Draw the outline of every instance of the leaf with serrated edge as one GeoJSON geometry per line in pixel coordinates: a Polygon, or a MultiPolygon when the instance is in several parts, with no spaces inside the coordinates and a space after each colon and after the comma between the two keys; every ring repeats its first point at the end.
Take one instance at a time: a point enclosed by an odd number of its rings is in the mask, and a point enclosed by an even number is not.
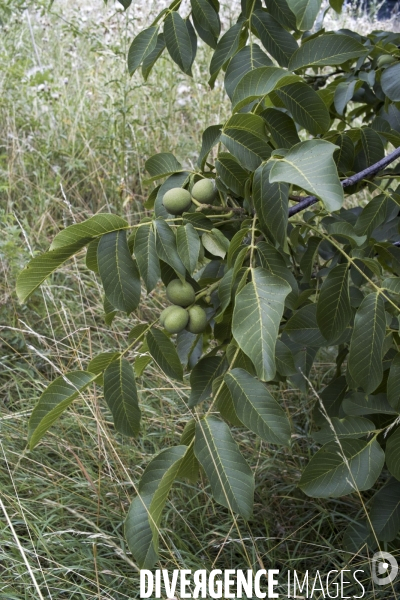
{"type": "Polygon", "coordinates": [[[231,393],[236,413],[243,424],[260,437],[267,442],[282,445],[289,445],[291,432],[290,425],[285,412],[274,398],[270,394],[266,386],[243,369],[235,368],[228,372],[225,376],[225,381],[231,393]]]}
{"type": "Polygon", "coordinates": [[[215,417],[211,416],[203,419],[196,424],[195,449],[195,454],[206,474],[210,482],[213,497],[221,505],[243,516],[246,520],[250,518],[253,509],[254,479],[251,470],[240,452],[227,424],[215,417]]]}
{"type": "Polygon", "coordinates": [[[312,497],[319,498],[340,497],[356,491],[362,491],[370,489],[376,481],[383,467],[385,459],[384,453],[376,439],[369,442],[356,439],[343,439],[340,446],[334,441],[328,442],[315,454],[303,472],[299,484],[303,492],[312,497]]]}
{"type": "Polygon", "coordinates": [[[79,395],[83,391],[96,379],[97,375],[86,371],[73,371],[63,376],[59,377],[52,382],[41,395],[37,403],[30,416],[28,427],[28,437],[30,449],[33,449],[43,436],[58,418],[79,395]]]}
{"type": "Polygon", "coordinates": [[[286,296],[290,293],[291,288],[287,282],[281,278],[271,274],[260,266],[252,271],[252,281],[245,286],[236,297],[232,328],[233,335],[241,349],[252,361],[256,369],[258,377],[265,382],[273,379],[276,371],[275,362],[275,347],[286,296]]]}

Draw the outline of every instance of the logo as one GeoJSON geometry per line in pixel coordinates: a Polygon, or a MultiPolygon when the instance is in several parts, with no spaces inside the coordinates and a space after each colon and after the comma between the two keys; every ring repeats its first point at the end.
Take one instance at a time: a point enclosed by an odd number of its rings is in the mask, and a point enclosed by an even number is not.
{"type": "Polygon", "coordinates": [[[398,563],[394,556],[387,552],[382,551],[375,553],[372,559],[372,577],[374,582],[378,585],[382,586],[390,583],[394,581],[397,576],[399,569],[398,563]],[[385,577],[381,577],[384,573],[385,577]]]}

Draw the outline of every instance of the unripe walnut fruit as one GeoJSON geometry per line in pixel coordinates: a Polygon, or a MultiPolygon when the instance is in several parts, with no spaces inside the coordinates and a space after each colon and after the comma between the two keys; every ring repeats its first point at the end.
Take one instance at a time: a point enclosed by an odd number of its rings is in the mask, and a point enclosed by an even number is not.
{"type": "Polygon", "coordinates": [[[180,188],[173,188],[166,192],[163,197],[163,204],[166,210],[171,214],[175,215],[179,215],[186,211],[190,208],[191,204],[191,196],[187,189],[180,188]]]}
{"type": "Polygon", "coordinates": [[[175,279],[170,282],[167,287],[166,291],[167,297],[170,302],[174,304],[182,307],[186,307],[194,303],[195,299],[195,293],[193,287],[187,282],[183,282],[179,279],[175,279]]]}
{"type": "Polygon", "coordinates": [[[212,204],[216,197],[216,191],[213,180],[208,179],[203,179],[194,184],[191,193],[193,198],[199,202],[205,204],[212,204]]]}
{"type": "Polygon", "coordinates": [[[169,310],[164,319],[164,327],[170,334],[178,333],[183,330],[187,326],[189,318],[188,311],[183,308],[179,306],[172,306],[170,312],[169,310]]]}
{"type": "Polygon", "coordinates": [[[189,332],[196,334],[202,333],[205,329],[207,325],[207,316],[204,310],[199,306],[194,306],[187,310],[189,314],[189,321],[186,328],[189,332]]]}
{"type": "Polygon", "coordinates": [[[164,326],[166,317],[167,317],[169,313],[173,311],[173,310],[177,307],[173,305],[165,308],[161,313],[159,319],[161,326],[165,327],[164,326]]]}

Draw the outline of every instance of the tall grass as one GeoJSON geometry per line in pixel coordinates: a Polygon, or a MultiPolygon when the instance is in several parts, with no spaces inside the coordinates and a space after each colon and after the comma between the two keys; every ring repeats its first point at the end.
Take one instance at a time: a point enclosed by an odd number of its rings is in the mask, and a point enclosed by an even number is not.
{"type": "MultiPolygon", "coordinates": [[[[0,12],[0,205],[2,228],[0,239],[0,407],[0,598],[111,599],[138,598],[138,569],[124,542],[123,522],[138,481],[153,454],[177,441],[188,417],[186,386],[177,386],[152,366],[138,382],[144,426],[140,438],[131,441],[115,433],[99,387],[75,403],[32,453],[26,450],[27,420],[37,398],[50,381],[67,370],[84,368],[97,352],[125,346],[127,334],[134,324],[157,316],[164,302],[161,288],[145,298],[136,316],[116,319],[111,327],[106,327],[99,301],[102,292],[95,276],[85,268],[82,256],[68,263],[23,306],[17,304],[14,289],[16,274],[34,253],[45,249],[59,227],[79,221],[98,211],[118,212],[133,222],[145,214],[143,204],[149,190],[143,183],[144,161],[154,152],[171,151],[187,166],[196,159],[202,129],[223,119],[228,109],[221,84],[211,92],[205,84],[208,50],[201,46],[192,81],[180,74],[167,58],[159,62],[145,87],[139,75],[131,79],[126,72],[126,52],[131,39],[161,2],[143,3],[124,14],[118,5],[95,2],[55,2],[49,13],[36,2],[28,2],[25,12],[0,12]]],[[[348,497],[338,501],[310,501],[294,487],[312,448],[310,441],[312,398],[284,387],[276,393],[294,421],[293,449],[273,449],[247,432],[236,431],[240,446],[256,473],[257,490],[254,517],[250,523],[233,522],[229,512],[213,503],[205,480],[198,485],[178,484],[167,504],[161,537],[161,561],[164,568],[240,568],[325,569],[364,563],[363,555],[349,555],[339,549],[344,527],[360,513],[357,498],[348,497]]],[[[314,367],[312,377],[317,390],[321,388],[335,365],[328,354],[314,367]]]]}

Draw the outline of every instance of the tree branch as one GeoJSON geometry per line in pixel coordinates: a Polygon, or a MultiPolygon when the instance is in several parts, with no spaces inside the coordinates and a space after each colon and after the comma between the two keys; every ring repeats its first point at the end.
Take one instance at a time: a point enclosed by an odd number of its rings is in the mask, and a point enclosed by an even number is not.
{"type": "MultiPolygon", "coordinates": [[[[388,165],[398,158],[400,158],[400,147],[373,165],[345,179],[341,183],[342,187],[345,188],[353,185],[364,179],[372,176],[376,174],[388,165]]],[[[304,210],[310,206],[318,202],[320,200],[315,196],[308,196],[303,199],[295,206],[289,208],[289,217],[290,217],[304,210]]]]}

